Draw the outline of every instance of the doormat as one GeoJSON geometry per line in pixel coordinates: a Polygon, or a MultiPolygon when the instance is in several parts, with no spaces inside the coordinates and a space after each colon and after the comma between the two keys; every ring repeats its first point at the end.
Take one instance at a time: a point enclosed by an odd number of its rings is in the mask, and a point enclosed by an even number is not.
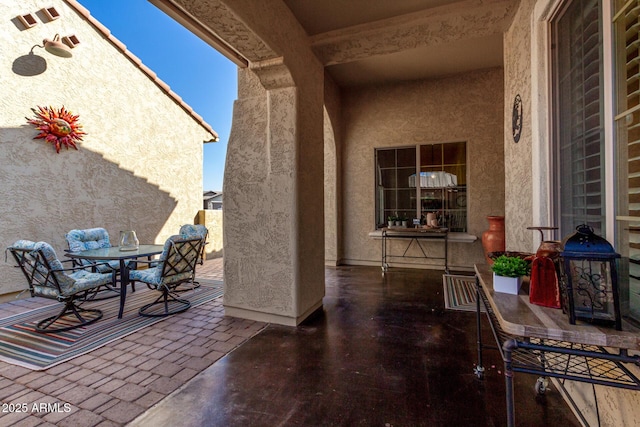
{"type": "MultiPolygon", "coordinates": [[[[62,309],[62,303],[49,305],[5,318],[0,320],[0,360],[35,370],[43,370],[86,353],[153,324],[171,317],[142,317],[137,313],[140,307],[156,299],[161,293],[139,285],[135,292],[128,291],[122,320],[117,318],[119,307],[119,297],[98,301],[89,301],[82,304],[82,308],[97,308],[103,312],[103,318],[94,323],[67,331],[52,333],[40,333],[35,331],[35,326],[38,321],[57,314],[62,309]]],[[[193,308],[223,295],[223,285],[214,283],[206,284],[200,279],[201,286],[193,290],[181,293],[181,298],[188,299],[193,308]]]]}
{"type": "MultiPolygon", "coordinates": [[[[448,275],[444,274],[443,279],[444,301],[446,309],[462,311],[476,311],[476,287],[475,276],[453,275],[448,275]]],[[[481,303],[481,310],[484,311],[484,308],[481,303]]]]}

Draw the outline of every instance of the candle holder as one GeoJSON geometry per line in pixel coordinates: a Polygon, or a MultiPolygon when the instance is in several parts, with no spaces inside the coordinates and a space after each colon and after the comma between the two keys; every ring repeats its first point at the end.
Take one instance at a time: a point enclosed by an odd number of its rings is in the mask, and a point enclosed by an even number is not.
{"type": "Polygon", "coordinates": [[[592,227],[585,224],[576,227],[576,232],[563,239],[563,250],[560,255],[562,260],[561,265],[562,288],[564,296],[563,301],[563,309],[568,313],[570,323],[575,325],[577,318],[588,322],[613,326],[618,330],[622,330],[617,266],[620,255],[615,252],[611,244],[603,238],[594,234],[592,227]]]}
{"type": "Polygon", "coordinates": [[[131,230],[126,231],[120,231],[120,243],[119,245],[120,251],[134,251],[139,249],[139,242],[135,231],[131,230]]]}

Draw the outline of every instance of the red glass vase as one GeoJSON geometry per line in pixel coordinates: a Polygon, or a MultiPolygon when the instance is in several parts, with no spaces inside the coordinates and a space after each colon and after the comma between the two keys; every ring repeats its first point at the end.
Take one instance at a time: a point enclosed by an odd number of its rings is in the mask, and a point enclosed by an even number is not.
{"type": "Polygon", "coordinates": [[[561,308],[560,292],[556,267],[555,263],[560,255],[560,242],[556,241],[542,241],[531,266],[530,286],[529,293],[530,303],[546,307],[557,308],[561,308]]]}

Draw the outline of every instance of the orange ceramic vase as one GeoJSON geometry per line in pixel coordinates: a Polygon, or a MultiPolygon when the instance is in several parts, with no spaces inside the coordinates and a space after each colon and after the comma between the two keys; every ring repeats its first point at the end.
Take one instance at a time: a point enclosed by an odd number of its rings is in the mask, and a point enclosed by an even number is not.
{"type": "Polygon", "coordinates": [[[483,232],[482,237],[482,244],[486,260],[489,265],[493,265],[493,261],[488,257],[488,253],[500,251],[505,252],[505,216],[486,216],[489,223],[489,229],[483,232]]]}

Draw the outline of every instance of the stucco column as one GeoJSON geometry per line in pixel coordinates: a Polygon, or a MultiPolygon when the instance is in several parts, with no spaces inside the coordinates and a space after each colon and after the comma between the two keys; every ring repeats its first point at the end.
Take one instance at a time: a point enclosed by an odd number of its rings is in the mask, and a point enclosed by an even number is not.
{"type": "Polygon", "coordinates": [[[276,58],[239,70],[238,87],[239,96],[234,106],[233,123],[227,150],[224,185],[224,265],[225,283],[224,304],[226,315],[295,326],[323,305],[324,288],[323,162],[322,127],[322,96],[301,96],[306,93],[321,93],[322,79],[316,83],[297,85],[281,59],[276,58]]]}

